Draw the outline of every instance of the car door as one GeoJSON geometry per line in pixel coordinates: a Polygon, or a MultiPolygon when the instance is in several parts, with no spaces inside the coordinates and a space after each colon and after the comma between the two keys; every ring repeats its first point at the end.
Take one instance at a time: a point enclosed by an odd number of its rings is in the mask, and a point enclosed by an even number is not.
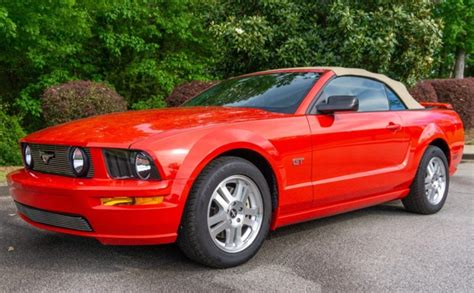
{"type": "Polygon", "coordinates": [[[342,76],[329,81],[320,94],[315,106],[320,103],[324,103],[329,96],[356,96],[359,101],[359,110],[355,112],[340,112],[329,115],[317,113],[306,115],[310,126],[313,153],[312,168],[314,199],[314,206],[326,206],[390,192],[397,189],[397,173],[401,172],[407,159],[409,144],[409,138],[403,127],[401,118],[397,112],[390,110],[392,104],[404,107],[403,103],[389,102],[386,91],[390,91],[385,84],[371,79],[353,76],[342,76]]]}

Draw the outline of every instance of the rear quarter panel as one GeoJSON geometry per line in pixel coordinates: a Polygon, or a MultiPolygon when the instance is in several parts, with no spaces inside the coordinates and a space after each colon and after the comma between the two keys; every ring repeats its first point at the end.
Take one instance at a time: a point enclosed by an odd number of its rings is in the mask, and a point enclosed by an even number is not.
{"type": "Polygon", "coordinates": [[[464,145],[464,134],[462,122],[456,112],[449,110],[434,109],[432,110],[425,109],[421,110],[410,110],[402,112],[401,116],[405,129],[409,134],[411,138],[410,147],[410,159],[407,168],[410,184],[416,174],[419,163],[428,145],[437,139],[442,139],[448,144],[450,152],[449,160],[450,164],[449,168],[451,176],[455,172],[458,164],[461,162],[464,145]]]}

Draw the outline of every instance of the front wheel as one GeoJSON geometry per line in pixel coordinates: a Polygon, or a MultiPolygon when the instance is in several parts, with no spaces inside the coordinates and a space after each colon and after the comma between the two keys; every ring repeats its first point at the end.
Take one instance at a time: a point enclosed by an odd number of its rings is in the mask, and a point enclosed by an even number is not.
{"type": "Polygon", "coordinates": [[[432,214],[438,212],[443,206],[447,197],[449,186],[449,178],[448,161],[443,151],[439,148],[435,146],[429,146],[425,152],[422,159],[414,181],[411,187],[410,194],[405,198],[402,201],[406,209],[412,212],[423,214],[432,214]]]}
{"type": "Polygon", "coordinates": [[[205,265],[221,268],[235,266],[243,263],[250,259],[259,249],[269,231],[271,216],[271,199],[269,187],[264,177],[258,168],[248,161],[237,157],[222,157],[211,162],[198,177],[190,193],[183,217],[178,239],[178,244],[183,252],[190,258],[205,265]]]}

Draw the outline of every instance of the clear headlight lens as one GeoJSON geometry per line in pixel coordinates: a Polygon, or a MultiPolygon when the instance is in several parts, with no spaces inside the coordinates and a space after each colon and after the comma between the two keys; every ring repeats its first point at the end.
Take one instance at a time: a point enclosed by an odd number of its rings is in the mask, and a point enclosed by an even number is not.
{"type": "Polygon", "coordinates": [[[104,149],[103,153],[105,160],[107,171],[111,178],[118,179],[128,179],[151,180],[161,180],[159,172],[153,158],[149,154],[144,151],[139,150],[119,149],[104,149]]]}
{"type": "Polygon", "coordinates": [[[135,155],[135,170],[138,177],[143,180],[146,180],[150,178],[152,170],[152,163],[150,158],[145,154],[141,152],[135,155]]]}
{"type": "Polygon", "coordinates": [[[86,170],[86,160],[87,160],[85,152],[80,148],[75,147],[72,151],[72,158],[71,156],[73,170],[76,175],[80,176],[84,174],[86,170]]]}
{"type": "Polygon", "coordinates": [[[24,148],[24,160],[27,167],[30,168],[32,167],[33,160],[32,158],[31,149],[29,145],[26,145],[24,148]]]}

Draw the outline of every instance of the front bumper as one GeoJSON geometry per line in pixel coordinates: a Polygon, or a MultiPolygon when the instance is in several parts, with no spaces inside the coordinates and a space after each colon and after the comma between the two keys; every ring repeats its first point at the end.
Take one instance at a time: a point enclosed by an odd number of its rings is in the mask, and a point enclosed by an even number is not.
{"type": "Polygon", "coordinates": [[[107,179],[79,179],[27,171],[23,169],[14,172],[8,175],[8,181],[10,193],[15,202],[20,205],[19,214],[27,222],[37,227],[51,231],[96,238],[103,244],[124,245],[141,245],[170,243],[176,241],[181,215],[181,209],[178,203],[172,200],[177,198],[170,195],[173,182],[168,180],[158,181],[119,180],[107,179]],[[107,197],[119,197],[121,196],[164,196],[164,201],[159,205],[139,206],[107,206],[101,205],[100,198],[107,197]],[[90,225],[91,231],[87,231],[57,224],[54,220],[62,222],[65,218],[60,215],[82,218],[90,225]],[[49,220],[42,220],[45,215],[49,220]]]}

